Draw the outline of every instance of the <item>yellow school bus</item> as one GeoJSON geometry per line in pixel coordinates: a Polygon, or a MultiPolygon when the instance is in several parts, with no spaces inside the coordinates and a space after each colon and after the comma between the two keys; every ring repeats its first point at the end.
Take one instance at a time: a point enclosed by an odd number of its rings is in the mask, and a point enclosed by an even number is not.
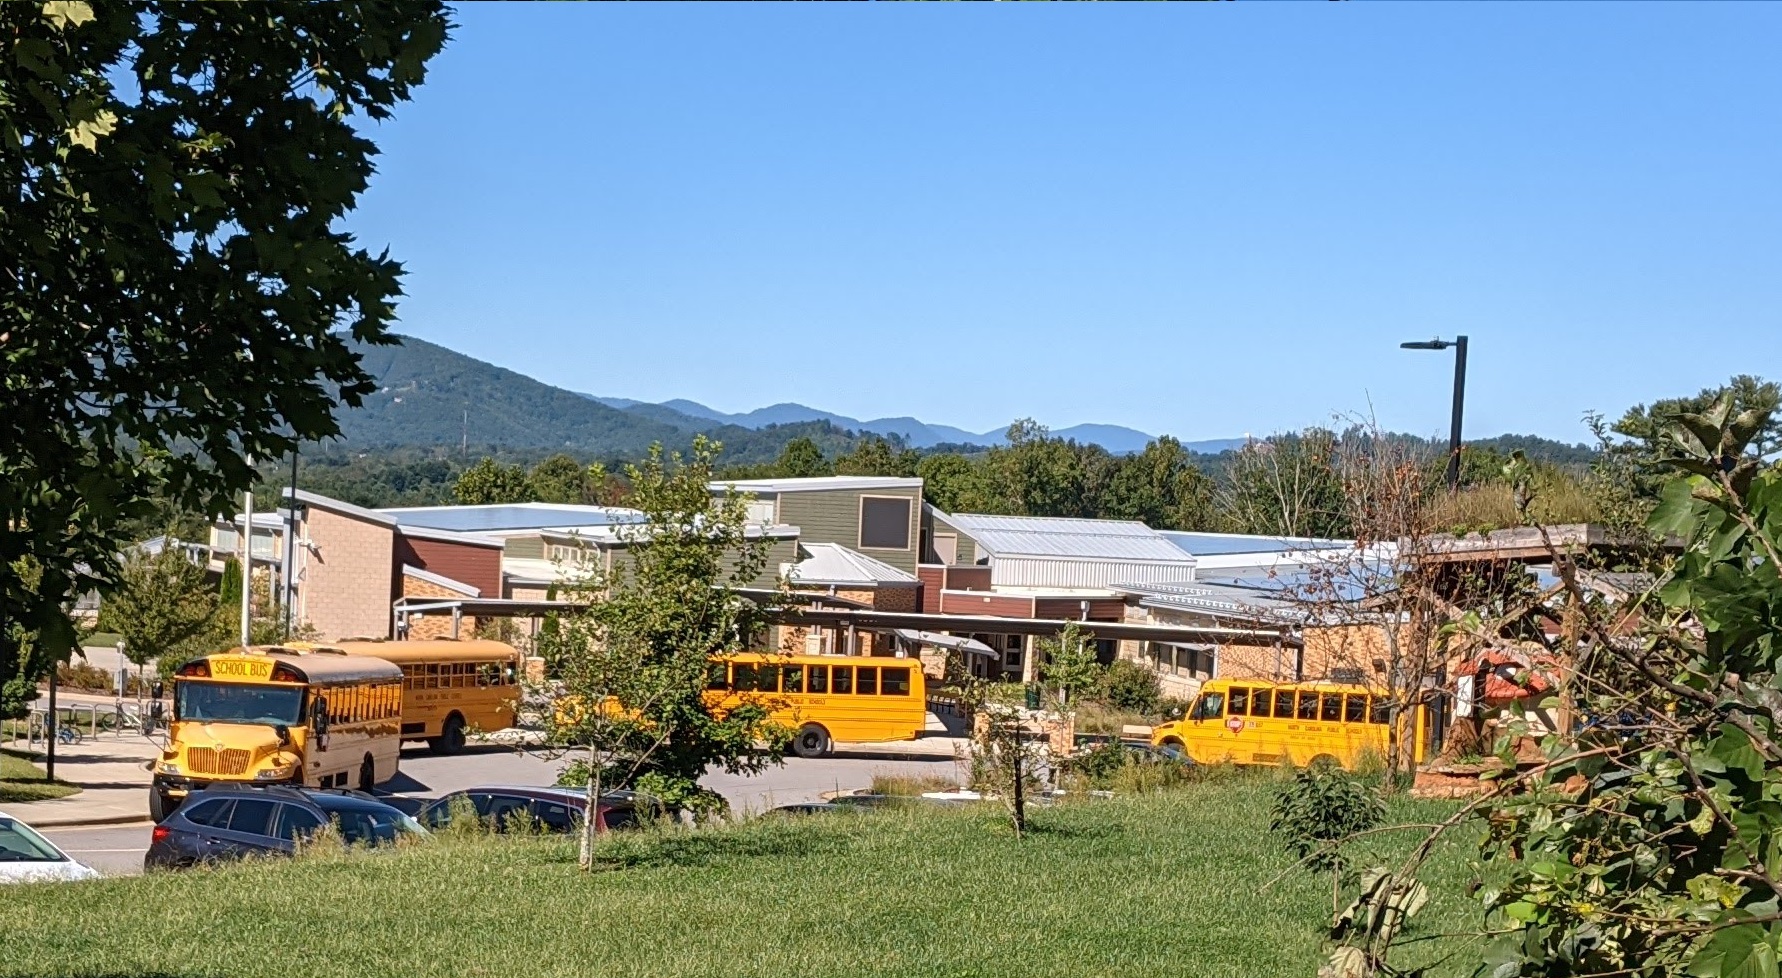
{"type": "Polygon", "coordinates": [[[402,672],[390,662],[365,656],[348,656],[338,650],[302,647],[253,647],[195,659],[180,666],[173,675],[173,714],[167,746],[154,764],[149,811],[157,822],[177,807],[190,792],[217,782],[370,788],[396,775],[401,736],[402,672]]]}
{"type": "Polygon", "coordinates": [[[919,660],[902,658],[744,653],[713,661],[706,699],[713,709],[727,709],[748,701],[760,703],[770,708],[770,719],[795,731],[792,749],[800,757],[818,757],[829,752],[835,742],[891,742],[917,739],[927,724],[925,683],[919,660]]]}
{"type": "MultiPolygon", "coordinates": [[[[1277,683],[1259,680],[1217,679],[1204,682],[1186,718],[1156,726],[1152,735],[1152,746],[1175,747],[1200,764],[1278,765],[1284,760],[1302,767],[1325,757],[1351,770],[1360,755],[1369,748],[1384,756],[1388,748],[1388,732],[1393,721],[1391,704],[1383,694],[1363,686],[1329,682],[1277,683]]],[[[1414,763],[1423,760],[1428,708],[1419,706],[1400,732],[1412,745],[1414,763]]]]}
{"type": "Polygon", "coordinates": [[[469,731],[486,733],[514,727],[520,700],[519,653],[511,646],[498,641],[437,639],[428,641],[344,641],[333,644],[348,655],[376,657],[397,665],[402,673],[401,739],[426,741],[431,752],[450,755],[462,751],[469,731]]]}

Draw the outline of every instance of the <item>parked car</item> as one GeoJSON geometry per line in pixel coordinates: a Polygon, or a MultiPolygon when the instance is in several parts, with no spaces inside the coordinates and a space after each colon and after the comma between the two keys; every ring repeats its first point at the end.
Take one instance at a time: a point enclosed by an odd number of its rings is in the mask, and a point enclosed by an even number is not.
{"type": "Polygon", "coordinates": [[[0,884],[47,881],[73,881],[99,878],[100,874],[92,868],[73,859],[22,821],[0,812],[0,884]]]}
{"type": "Polygon", "coordinates": [[[400,836],[425,836],[427,832],[414,818],[364,793],[284,786],[263,787],[215,785],[194,793],[152,831],[151,844],[145,856],[145,869],[171,869],[242,858],[252,855],[291,855],[299,843],[333,823],[347,844],[375,846],[394,843],[400,836]]]}
{"type": "Polygon", "coordinates": [[[789,815],[804,815],[841,813],[857,810],[859,806],[849,806],[832,803],[816,802],[781,805],[769,810],[768,814],[789,815]]]}
{"type": "MultiPolygon", "coordinates": [[[[429,828],[439,828],[450,822],[455,807],[466,806],[498,832],[505,832],[516,818],[528,818],[546,832],[567,833],[574,831],[584,819],[587,807],[586,791],[578,787],[484,786],[452,792],[428,804],[420,811],[419,820],[429,828]]],[[[599,806],[601,821],[597,827],[604,831],[626,828],[661,815],[661,806],[632,791],[603,792],[599,806]]]]}

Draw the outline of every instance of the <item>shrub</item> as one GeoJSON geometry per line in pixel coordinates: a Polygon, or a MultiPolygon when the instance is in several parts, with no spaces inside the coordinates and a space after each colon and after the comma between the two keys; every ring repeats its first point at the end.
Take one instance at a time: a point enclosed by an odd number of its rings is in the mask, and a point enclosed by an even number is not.
{"type": "Polygon", "coordinates": [[[1158,677],[1151,669],[1129,660],[1119,659],[1109,665],[1103,675],[1101,696],[1109,705],[1118,709],[1154,715],[1161,700],[1161,691],[1158,677]]]}
{"type": "Polygon", "coordinates": [[[952,778],[932,775],[900,775],[879,773],[873,776],[870,789],[872,794],[900,796],[919,796],[925,793],[957,790],[959,786],[956,778],[952,778]]]}
{"type": "Polygon", "coordinates": [[[1385,805],[1379,794],[1356,777],[1328,762],[1316,762],[1279,786],[1275,792],[1270,824],[1271,831],[1281,836],[1290,852],[1313,872],[1339,873],[1346,866],[1337,844],[1352,835],[1376,827],[1384,817],[1385,805]]]}

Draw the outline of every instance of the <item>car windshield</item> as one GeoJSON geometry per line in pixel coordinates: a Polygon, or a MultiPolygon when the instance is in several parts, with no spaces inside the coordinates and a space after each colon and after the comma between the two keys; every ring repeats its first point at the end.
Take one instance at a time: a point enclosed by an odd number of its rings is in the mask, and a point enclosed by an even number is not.
{"type": "Polygon", "coordinates": [[[303,688],[294,686],[230,684],[205,682],[179,682],[175,692],[175,716],[176,720],[295,726],[301,723],[303,688]]]}
{"type": "Polygon", "coordinates": [[[427,830],[413,818],[393,808],[384,808],[333,806],[322,802],[320,805],[328,817],[337,824],[343,840],[349,844],[364,844],[373,845],[393,842],[402,834],[427,835],[427,830]]]}
{"type": "Polygon", "coordinates": [[[0,862],[59,862],[67,860],[54,846],[27,826],[11,818],[0,816],[0,862]]]}

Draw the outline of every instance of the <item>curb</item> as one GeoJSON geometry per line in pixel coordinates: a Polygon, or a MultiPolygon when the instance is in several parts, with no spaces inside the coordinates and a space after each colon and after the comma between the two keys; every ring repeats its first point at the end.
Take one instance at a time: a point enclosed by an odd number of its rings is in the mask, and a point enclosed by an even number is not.
{"type": "Polygon", "coordinates": [[[27,820],[26,824],[35,829],[53,829],[126,825],[140,823],[149,823],[153,821],[147,814],[111,815],[110,816],[53,818],[46,820],[27,820]]]}

